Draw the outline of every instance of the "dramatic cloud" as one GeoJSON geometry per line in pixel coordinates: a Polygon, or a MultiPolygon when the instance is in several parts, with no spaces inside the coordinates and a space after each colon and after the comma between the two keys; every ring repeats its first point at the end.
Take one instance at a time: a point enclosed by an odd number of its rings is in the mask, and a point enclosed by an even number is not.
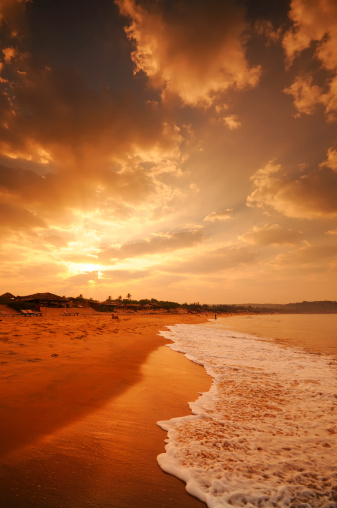
{"type": "Polygon", "coordinates": [[[8,291],[19,294],[48,291],[63,295],[83,294],[103,300],[110,294],[125,294],[126,285],[135,298],[150,297],[186,301],[233,302],[288,300],[286,289],[295,283],[301,299],[315,299],[316,291],[326,299],[335,299],[336,280],[330,274],[336,274],[337,160],[336,130],[337,64],[337,3],[333,0],[283,0],[276,2],[177,0],[98,0],[94,2],[71,1],[0,0],[0,287],[0,294],[8,291]]]}
{"type": "Polygon", "coordinates": [[[291,229],[287,229],[277,224],[267,225],[261,227],[256,226],[250,231],[239,238],[251,244],[263,246],[274,245],[292,245],[297,243],[300,237],[301,233],[297,231],[291,229]]]}
{"type": "Polygon", "coordinates": [[[20,157],[41,162],[41,149],[48,161],[53,161],[59,170],[82,172],[88,174],[99,155],[99,163],[110,161],[127,161],[127,156],[140,149],[144,152],[154,150],[167,152],[172,146],[172,136],[167,136],[167,127],[156,104],[142,101],[133,94],[122,94],[115,96],[107,90],[101,93],[88,89],[85,84],[75,73],[54,71],[50,69],[35,69],[26,62],[27,74],[16,77],[17,83],[12,84],[16,89],[14,98],[7,102],[7,122],[2,128],[1,145],[4,152],[10,153],[12,157],[20,157]],[[60,159],[64,162],[61,166],[60,159]]]}
{"type": "Polygon", "coordinates": [[[308,172],[298,172],[294,175],[286,174],[282,171],[282,167],[271,162],[263,168],[257,171],[251,178],[255,188],[248,198],[246,203],[250,206],[256,206],[262,208],[272,208],[278,212],[290,217],[313,219],[311,218],[337,217],[337,173],[327,166],[328,162],[325,163],[325,167],[321,167],[308,172]]]}
{"type": "Polygon", "coordinates": [[[325,73],[324,86],[313,83],[317,73],[313,70],[297,76],[293,84],[284,91],[294,96],[294,103],[299,113],[312,114],[316,105],[322,103],[329,121],[337,120],[337,56],[336,52],[337,38],[337,5],[335,0],[321,0],[313,2],[312,0],[292,0],[289,16],[293,23],[293,27],[287,31],[283,39],[283,46],[286,54],[288,65],[294,64],[295,59],[299,57],[304,50],[314,51],[314,56],[319,62],[325,73]]]}
{"type": "Polygon", "coordinates": [[[245,53],[245,32],[247,25],[244,19],[244,11],[235,1],[229,0],[221,2],[212,0],[205,6],[204,2],[173,2],[168,9],[160,9],[160,2],[137,2],[133,0],[117,0],[121,13],[131,18],[131,25],[125,30],[128,36],[136,45],[132,57],[138,71],[142,70],[150,77],[154,86],[159,86],[179,95],[184,102],[191,104],[210,103],[217,92],[233,87],[240,89],[257,85],[260,73],[260,66],[249,66],[245,53]]]}
{"type": "Polygon", "coordinates": [[[32,206],[42,213],[50,213],[65,208],[80,208],[84,209],[101,205],[108,199],[136,204],[142,201],[155,190],[155,183],[139,168],[111,171],[93,173],[87,176],[83,175],[78,177],[70,172],[68,174],[62,173],[58,174],[50,173],[41,176],[32,171],[26,170],[9,168],[4,166],[0,166],[0,190],[14,200],[19,200],[28,206],[32,206]]]}
{"type": "Polygon", "coordinates": [[[300,114],[305,114],[309,115],[314,113],[316,108],[317,104],[327,104],[328,100],[327,95],[323,94],[322,89],[318,86],[313,84],[313,77],[309,74],[301,76],[296,77],[295,81],[289,87],[284,90],[286,94],[292,95],[294,100],[294,104],[298,112],[297,116],[300,116],[300,114]]]}

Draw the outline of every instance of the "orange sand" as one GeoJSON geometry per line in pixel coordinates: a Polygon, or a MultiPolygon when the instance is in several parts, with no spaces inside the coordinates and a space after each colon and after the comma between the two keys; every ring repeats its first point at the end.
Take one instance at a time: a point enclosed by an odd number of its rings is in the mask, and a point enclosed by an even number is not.
{"type": "Polygon", "coordinates": [[[80,309],[80,316],[64,317],[61,310],[43,309],[43,317],[4,317],[0,323],[0,504],[1,508],[80,508],[84,507],[125,508],[197,507],[205,505],[186,493],[182,482],[162,472],[156,462],[156,456],[164,451],[166,434],[156,425],[156,421],[189,414],[188,401],[196,400],[198,393],[209,390],[210,379],[201,367],[190,362],[165,346],[166,341],[156,334],[170,324],[205,322],[206,316],[150,315],[120,315],[118,320],[111,319],[111,314],[96,315],[90,310],[80,309]]]}

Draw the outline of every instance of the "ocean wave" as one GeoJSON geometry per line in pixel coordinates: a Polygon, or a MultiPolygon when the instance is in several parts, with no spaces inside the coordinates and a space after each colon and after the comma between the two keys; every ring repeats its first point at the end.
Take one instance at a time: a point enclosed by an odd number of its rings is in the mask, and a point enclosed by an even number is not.
{"type": "Polygon", "coordinates": [[[337,508],[337,375],[336,364],[328,357],[313,356],[299,349],[279,346],[269,340],[208,325],[175,325],[160,334],[173,342],[169,347],[186,355],[188,359],[204,366],[213,381],[210,391],[201,395],[198,400],[190,404],[192,415],[159,422],[159,426],[169,433],[165,448],[166,452],[158,456],[158,463],[163,470],[185,481],[187,491],[206,503],[210,508],[231,507],[246,507],[337,508]]]}

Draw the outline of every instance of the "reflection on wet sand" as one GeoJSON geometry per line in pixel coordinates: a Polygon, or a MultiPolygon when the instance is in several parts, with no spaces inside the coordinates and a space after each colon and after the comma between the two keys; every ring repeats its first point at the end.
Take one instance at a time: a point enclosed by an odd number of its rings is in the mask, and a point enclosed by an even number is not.
{"type": "Polygon", "coordinates": [[[117,322],[108,315],[96,316],[81,316],[63,319],[55,315],[29,319],[14,318],[2,321],[0,331],[1,353],[1,388],[0,425],[1,439],[0,480],[0,503],[3,508],[13,508],[34,506],[51,507],[98,506],[100,502],[106,506],[154,506],[203,506],[198,501],[185,493],[183,484],[160,470],[156,461],[156,455],[163,450],[165,435],[155,424],[158,419],[171,417],[173,406],[181,414],[188,412],[187,401],[196,399],[198,389],[208,389],[210,382],[203,370],[162,345],[166,342],[157,336],[158,330],[169,324],[180,321],[189,322],[205,321],[205,317],[189,316],[121,316],[117,322]]]}

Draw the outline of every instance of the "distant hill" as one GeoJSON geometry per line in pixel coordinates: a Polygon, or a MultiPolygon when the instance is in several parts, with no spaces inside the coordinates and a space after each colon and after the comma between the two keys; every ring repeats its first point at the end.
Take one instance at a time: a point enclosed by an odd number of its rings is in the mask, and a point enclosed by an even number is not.
{"type": "Polygon", "coordinates": [[[262,311],[269,311],[284,313],[303,313],[316,314],[337,313],[337,301],[328,301],[314,301],[310,302],[306,301],[296,303],[282,304],[246,304],[242,306],[246,307],[244,308],[262,311]]]}

